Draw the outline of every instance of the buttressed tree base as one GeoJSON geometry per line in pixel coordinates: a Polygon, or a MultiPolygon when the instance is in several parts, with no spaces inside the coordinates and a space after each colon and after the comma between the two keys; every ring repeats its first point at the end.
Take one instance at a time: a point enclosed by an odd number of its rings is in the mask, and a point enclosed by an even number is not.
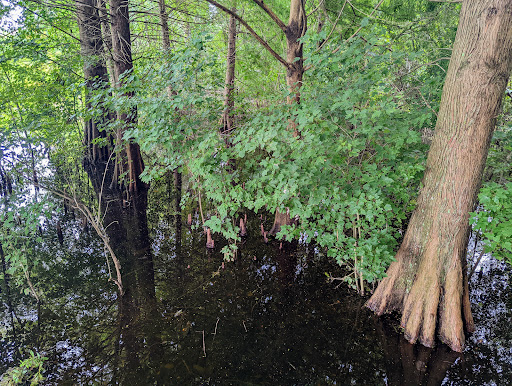
{"type": "Polygon", "coordinates": [[[366,305],[379,315],[397,310],[402,313],[401,323],[406,339],[412,343],[417,341],[428,347],[434,346],[436,330],[441,340],[456,351],[462,351],[465,343],[465,332],[473,332],[474,328],[469,299],[466,263],[466,252],[470,228],[469,223],[469,213],[473,210],[488,152],[490,142],[512,66],[512,1],[467,0],[463,2],[457,33],[442,96],[435,133],[428,157],[426,170],[417,206],[412,216],[400,248],[384,279],[366,305]]]}

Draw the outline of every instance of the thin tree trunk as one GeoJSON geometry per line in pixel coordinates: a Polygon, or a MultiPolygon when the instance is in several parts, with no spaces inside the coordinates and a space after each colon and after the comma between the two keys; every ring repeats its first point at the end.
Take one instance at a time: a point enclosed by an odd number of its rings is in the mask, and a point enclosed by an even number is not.
{"type": "MultiPolygon", "coordinates": [[[[289,22],[285,29],[286,40],[287,44],[287,53],[286,58],[288,65],[286,75],[286,79],[288,90],[290,94],[287,99],[288,104],[300,103],[300,91],[304,71],[303,62],[303,44],[297,40],[303,37],[307,29],[307,21],[304,6],[304,0],[291,0],[289,22]]],[[[283,225],[293,225],[295,221],[290,218],[288,209],[283,213],[276,209],[275,217],[272,229],[270,230],[269,234],[275,236],[280,230],[283,225]]],[[[292,117],[289,122],[289,127],[295,138],[300,135],[295,121],[292,117]]]]}
{"type": "Polygon", "coordinates": [[[418,205],[412,216],[402,244],[384,279],[366,305],[379,315],[398,309],[402,314],[401,324],[406,338],[412,343],[418,341],[428,347],[434,346],[436,330],[442,341],[456,351],[462,351],[465,340],[465,331],[472,332],[474,328],[470,307],[467,281],[466,254],[469,232],[469,213],[474,205],[496,120],[512,66],[512,0],[467,0],[463,2],[457,34],[443,92],[434,138],[429,152],[423,186],[418,199],[418,205]]]}
{"type": "Polygon", "coordinates": [[[307,29],[307,21],[304,6],[304,0],[291,0],[289,21],[285,31],[287,46],[287,53],[286,58],[288,65],[286,76],[286,80],[290,94],[291,94],[288,99],[288,104],[299,103],[300,99],[300,88],[302,85],[303,71],[304,73],[303,62],[303,44],[297,40],[303,37],[307,29]]]}
{"type": "Polygon", "coordinates": [[[169,35],[168,16],[166,9],[166,7],[165,0],[159,0],[159,13],[161,29],[162,39],[162,44],[164,51],[169,51],[170,49],[170,39],[169,35]]]}
{"type": "MultiPolygon", "coordinates": [[[[222,133],[225,137],[226,144],[229,146],[229,135],[234,128],[234,91],[235,75],[236,53],[236,20],[231,14],[229,18],[228,35],[227,66],[226,70],[225,87],[224,111],[222,117],[222,133]]],[[[232,7],[232,12],[235,13],[236,9],[232,7]]]]}
{"type": "MultiPolygon", "coordinates": [[[[175,202],[175,216],[174,220],[176,229],[176,237],[178,237],[178,229],[180,233],[179,236],[181,239],[181,209],[182,183],[182,175],[177,167],[173,172],[173,177],[174,185],[176,193],[175,202]]],[[[165,0],[159,0],[159,14],[161,26],[162,42],[162,47],[164,52],[169,53],[171,49],[170,42],[168,20],[168,16],[167,14],[165,0]]],[[[170,85],[167,91],[170,96],[174,93],[170,85]]]]}

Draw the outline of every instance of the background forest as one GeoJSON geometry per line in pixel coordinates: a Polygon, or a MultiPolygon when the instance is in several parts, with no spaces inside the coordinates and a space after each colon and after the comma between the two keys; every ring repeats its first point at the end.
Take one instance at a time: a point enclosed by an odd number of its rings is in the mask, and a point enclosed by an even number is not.
{"type": "MultiPolygon", "coordinates": [[[[370,293],[384,276],[399,247],[418,196],[457,27],[460,4],[450,2],[386,0],[311,0],[303,2],[301,11],[293,15],[297,0],[247,1],[174,0],[142,1],[118,1],[1,1],[0,10],[0,248],[4,291],[25,292],[17,302],[39,306],[51,290],[38,274],[56,262],[50,251],[70,235],[78,235],[90,227],[107,258],[105,273],[123,294],[131,285],[122,275],[136,246],[119,247],[109,228],[121,215],[112,212],[109,202],[136,213],[122,221],[137,224],[136,244],[165,220],[180,226],[189,217],[193,227],[205,230],[205,244],[216,249],[218,260],[234,261],[249,218],[260,224],[262,240],[298,241],[313,246],[317,255],[338,262],[344,283],[363,295],[370,293]],[[292,48],[289,31],[297,23],[292,48]],[[146,209],[155,215],[146,220],[146,209]]],[[[512,264],[511,92],[507,90],[491,145],[478,202],[471,219],[474,238],[485,240],[485,251],[512,264]]],[[[58,263],[74,265],[75,255],[58,256],[58,263]]],[[[152,265],[150,246],[141,259],[152,265]]]]}

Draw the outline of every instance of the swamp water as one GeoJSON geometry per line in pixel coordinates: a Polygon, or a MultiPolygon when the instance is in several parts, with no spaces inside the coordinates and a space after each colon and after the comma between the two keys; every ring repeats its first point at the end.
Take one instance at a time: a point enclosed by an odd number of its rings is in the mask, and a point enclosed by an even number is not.
{"type": "MultiPolygon", "coordinates": [[[[45,301],[38,308],[33,300],[18,294],[13,297],[18,322],[13,332],[6,306],[1,311],[0,374],[13,366],[32,349],[47,357],[43,384],[208,385],[512,385],[512,293],[509,268],[491,259],[483,258],[471,281],[471,299],[477,330],[469,339],[465,353],[458,354],[439,344],[434,350],[408,344],[401,336],[395,320],[376,317],[363,306],[366,299],[359,296],[338,281],[328,282],[326,273],[335,277],[341,275],[340,268],[303,245],[280,248],[280,242],[263,243],[256,224],[249,227],[249,236],[241,247],[235,262],[223,264],[219,246],[212,252],[205,250],[205,237],[201,229],[183,228],[181,244],[176,242],[170,219],[153,231],[154,283],[146,280],[153,275],[135,270],[125,274],[122,280],[130,285],[128,301],[119,302],[114,284],[107,282],[108,273],[102,245],[93,237],[70,228],[65,233],[64,244],[51,243],[41,252],[52,256],[51,263],[32,268],[45,301]]],[[[0,295],[4,306],[6,301],[4,290],[0,295]]]]}

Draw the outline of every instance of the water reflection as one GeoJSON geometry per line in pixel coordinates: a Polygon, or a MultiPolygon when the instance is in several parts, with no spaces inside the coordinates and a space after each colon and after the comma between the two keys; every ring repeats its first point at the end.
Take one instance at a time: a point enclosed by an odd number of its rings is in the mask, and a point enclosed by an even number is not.
{"type": "MultiPolygon", "coordinates": [[[[374,385],[507,384],[511,378],[512,336],[510,329],[512,302],[507,268],[490,260],[481,260],[481,267],[470,283],[477,330],[463,355],[451,352],[443,344],[431,349],[408,344],[401,336],[394,322],[377,318],[363,307],[364,299],[345,289],[326,282],[325,272],[335,275],[338,268],[300,244],[263,243],[258,222],[248,224],[249,234],[235,262],[222,266],[219,241],[213,253],[206,251],[203,230],[183,226],[180,237],[176,237],[174,221],[152,219],[151,223],[160,225],[151,232],[156,237],[153,245],[154,267],[141,259],[134,260],[123,280],[128,292],[121,299],[105,281],[104,257],[89,250],[102,251],[90,234],[74,241],[72,247],[64,234],[64,244],[73,251],[73,265],[52,263],[44,270],[37,271],[48,297],[42,307],[43,321],[39,337],[41,348],[50,358],[47,364],[47,384],[69,383],[203,385],[247,384],[264,385],[310,385],[349,384],[374,385]]],[[[34,347],[36,328],[28,323],[19,327],[18,345],[34,347]]],[[[14,340],[10,337],[1,341],[0,362],[3,370],[14,361],[4,352],[14,340]]],[[[60,247],[57,241],[47,252],[56,255],[60,247]]],[[[3,310],[2,320],[9,322],[9,314],[3,310]]],[[[13,299],[20,304],[24,299],[13,299]]]]}
{"type": "Polygon", "coordinates": [[[455,363],[457,359],[462,358],[462,354],[452,351],[446,345],[438,345],[434,349],[425,347],[421,345],[412,345],[402,336],[389,331],[389,327],[382,323],[379,327],[378,335],[380,339],[386,358],[386,384],[393,385],[423,385],[427,386],[436,385],[441,385],[446,376],[448,369],[455,363]]]}

